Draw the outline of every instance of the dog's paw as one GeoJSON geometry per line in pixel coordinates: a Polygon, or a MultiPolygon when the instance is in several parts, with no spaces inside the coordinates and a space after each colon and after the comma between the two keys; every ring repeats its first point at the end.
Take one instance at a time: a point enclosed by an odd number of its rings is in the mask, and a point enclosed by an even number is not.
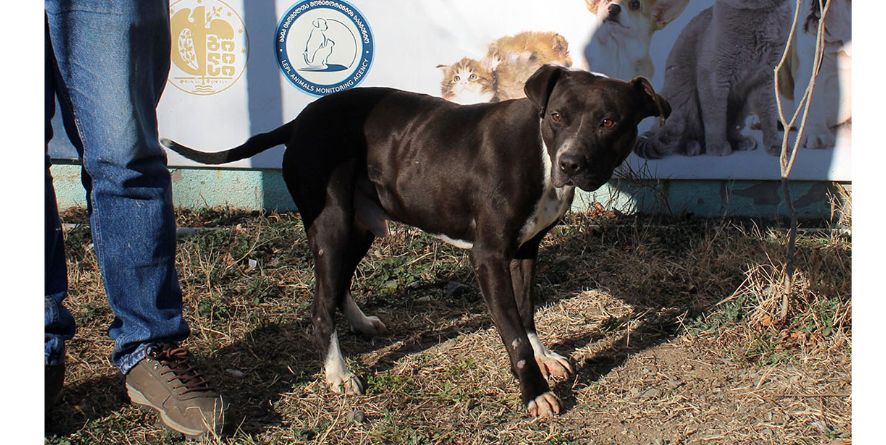
{"type": "Polygon", "coordinates": [[[326,380],[327,384],[332,391],[336,393],[348,395],[360,395],[365,393],[362,381],[357,376],[350,372],[346,372],[338,375],[327,376],[326,380]]]}
{"type": "Polygon", "coordinates": [[[367,316],[359,322],[352,325],[353,330],[367,336],[371,336],[371,337],[383,335],[388,332],[386,325],[376,316],[367,316]]]}
{"type": "Polygon", "coordinates": [[[548,350],[543,354],[545,355],[534,356],[544,378],[552,377],[559,379],[567,379],[574,373],[573,369],[567,358],[548,350]]]}
{"type": "Polygon", "coordinates": [[[835,147],[836,143],[836,134],[830,129],[826,127],[822,128],[810,128],[804,138],[803,147],[816,149],[829,148],[835,147]]]}
{"type": "Polygon", "coordinates": [[[560,413],[560,400],[553,392],[547,391],[528,403],[527,409],[530,416],[539,418],[552,417],[555,415],[560,413]]]}

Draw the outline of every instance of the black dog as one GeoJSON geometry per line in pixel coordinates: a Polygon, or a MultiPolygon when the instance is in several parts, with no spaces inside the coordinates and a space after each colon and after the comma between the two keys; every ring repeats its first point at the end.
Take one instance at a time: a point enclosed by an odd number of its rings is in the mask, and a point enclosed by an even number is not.
{"type": "Polygon", "coordinates": [[[316,287],[312,314],[316,337],[325,354],[325,380],[336,392],[363,393],[362,383],[347,367],[339,349],[334,319],[336,309],[342,309],[353,327],[366,334],[375,335],[386,328],[378,318],[365,316],[350,297],[349,288],[353,273],[375,237],[387,234],[386,220],[398,221],[421,229],[459,247],[471,249],[471,258],[483,295],[510,358],[512,370],[519,380],[522,398],[531,416],[549,416],[560,412],[560,402],[549,389],[546,375],[566,377],[573,371],[567,359],[545,348],[536,335],[531,291],[540,240],[572,204],[574,187],[593,191],[608,181],[616,167],[629,155],[637,136],[637,124],[647,116],[668,117],[671,108],[643,77],[624,82],[548,65],[539,69],[525,84],[527,98],[496,103],[460,106],[435,97],[383,88],[360,88],[329,95],[309,104],[297,118],[274,131],[254,136],[238,148],[216,153],[202,153],[164,139],[164,145],[190,159],[212,165],[243,159],[285,142],[287,148],[283,161],[284,180],[301,214],[315,261],[316,287]]]}

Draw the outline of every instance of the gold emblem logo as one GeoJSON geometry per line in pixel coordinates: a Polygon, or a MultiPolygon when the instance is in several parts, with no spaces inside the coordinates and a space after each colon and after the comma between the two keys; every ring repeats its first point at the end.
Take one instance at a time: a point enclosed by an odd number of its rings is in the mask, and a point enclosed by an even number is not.
{"type": "Polygon", "coordinates": [[[169,82],[181,90],[194,95],[212,95],[225,90],[237,81],[244,71],[248,54],[248,39],[242,19],[236,11],[221,0],[180,0],[170,5],[171,51],[171,66],[169,82]]]}

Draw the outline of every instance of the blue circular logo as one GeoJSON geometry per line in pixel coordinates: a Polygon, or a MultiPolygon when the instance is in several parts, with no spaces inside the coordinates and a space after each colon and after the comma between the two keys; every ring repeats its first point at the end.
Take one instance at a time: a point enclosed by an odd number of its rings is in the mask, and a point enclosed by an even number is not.
{"type": "Polygon", "coordinates": [[[276,40],[277,58],[280,69],[292,85],[312,96],[322,96],[355,87],[365,78],[372,64],[374,44],[372,32],[365,18],[353,5],[341,0],[306,0],[292,6],[282,18],[277,27],[276,40]]]}

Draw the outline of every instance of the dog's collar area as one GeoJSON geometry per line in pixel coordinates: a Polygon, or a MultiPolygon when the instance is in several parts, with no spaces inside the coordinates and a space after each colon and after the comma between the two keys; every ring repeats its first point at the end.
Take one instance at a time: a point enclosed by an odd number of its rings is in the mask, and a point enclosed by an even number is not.
{"type": "Polygon", "coordinates": [[[542,170],[542,191],[531,214],[527,219],[520,231],[520,243],[528,241],[542,230],[557,221],[566,211],[572,202],[574,187],[566,185],[555,187],[552,180],[552,171],[555,160],[548,151],[548,147],[539,131],[542,170]]]}

